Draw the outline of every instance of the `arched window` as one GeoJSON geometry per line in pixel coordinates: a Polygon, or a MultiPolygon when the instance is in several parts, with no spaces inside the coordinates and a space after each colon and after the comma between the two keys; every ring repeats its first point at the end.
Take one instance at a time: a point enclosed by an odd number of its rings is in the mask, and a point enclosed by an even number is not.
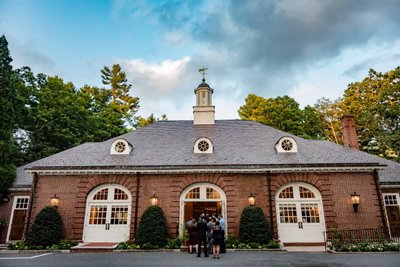
{"type": "Polygon", "coordinates": [[[206,138],[201,138],[197,139],[194,145],[194,153],[213,153],[213,145],[210,139],[206,138]]]}

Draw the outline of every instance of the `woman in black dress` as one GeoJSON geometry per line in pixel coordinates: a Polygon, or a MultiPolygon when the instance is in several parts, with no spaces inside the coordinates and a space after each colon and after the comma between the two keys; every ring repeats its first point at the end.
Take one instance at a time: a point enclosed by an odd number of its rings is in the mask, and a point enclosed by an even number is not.
{"type": "Polygon", "coordinates": [[[214,260],[215,258],[219,259],[220,250],[220,246],[223,240],[223,236],[222,231],[220,227],[220,223],[217,221],[213,230],[212,229],[213,245],[213,256],[214,260]]]}
{"type": "Polygon", "coordinates": [[[195,249],[196,253],[198,249],[197,246],[198,242],[197,225],[196,219],[192,218],[192,223],[188,225],[189,229],[188,227],[189,246],[189,252],[191,255],[194,251],[192,250],[195,249]]]}

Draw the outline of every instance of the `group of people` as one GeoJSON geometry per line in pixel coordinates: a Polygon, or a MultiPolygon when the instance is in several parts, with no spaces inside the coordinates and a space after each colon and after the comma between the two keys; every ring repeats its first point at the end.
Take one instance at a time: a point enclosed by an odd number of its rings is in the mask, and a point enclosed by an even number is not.
{"type": "Polygon", "coordinates": [[[191,217],[186,223],[188,233],[189,241],[189,253],[197,252],[197,257],[201,257],[201,246],[203,243],[204,251],[204,256],[207,257],[212,253],[214,259],[219,259],[220,253],[225,253],[225,243],[224,239],[225,233],[224,231],[225,227],[225,222],[221,214],[218,215],[218,218],[216,215],[210,216],[208,214],[202,213],[197,220],[191,217]]]}

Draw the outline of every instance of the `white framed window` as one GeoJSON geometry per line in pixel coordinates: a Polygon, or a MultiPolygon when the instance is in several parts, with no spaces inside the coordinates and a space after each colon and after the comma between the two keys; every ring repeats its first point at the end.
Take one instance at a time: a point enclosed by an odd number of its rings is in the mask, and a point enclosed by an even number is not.
{"type": "Polygon", "coordinates": [[[276,150],[280,153],[296,153],[298,152],[297,145],[296,141],[291,137],[282,137],[276,144],[275,146],[276,150]]]}
{"type": "Polygon", "coordinates": [[[213,153],[213,145],[211,141],[207,138],[201,138],[197,139],[194,145],[194,153],[213,153]]]}
{"type": "Polygon", "coordinates": [[[15,196],[14,199],[12,211],[11,213],[7,235],[7,242],[11,240],[21,240],[23,235],[23,231],[25,226],[25,219],[27,215],[29,204],[29,200],[30,200],[29,196],[15,196]]]}
{"type": "MultiPolygon", "coordinates": [[[[384,193],[383,196],[384,203],[387,217],[389,222],[390,227],[399,227],[400,225],[400,198],[399,193],[384,193]]],[[[392,232],[391,235],[394,236],[398,237],[398,233],[396,232],[392,232]]]]}
{"type": "Polygon", "coordinates": [[[132,149],[130,144],[124,139],[116,139],[111,145],[110,150],[110,154],[113,155],[129,155],[132,149]]]}

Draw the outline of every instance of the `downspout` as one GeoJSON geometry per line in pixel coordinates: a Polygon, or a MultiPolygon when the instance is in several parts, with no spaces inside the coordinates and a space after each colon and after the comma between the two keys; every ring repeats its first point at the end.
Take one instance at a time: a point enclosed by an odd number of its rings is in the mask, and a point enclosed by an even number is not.
{"type": "Polygon", "coordinates": [[[268,194],[269,208],[269,212],[270,222],[272,233],[272,238],[274,238],[274,226],[273,215],[272,200],[271,179],[271,174],[268,170],[267,175],[267,180],[268,194]]]}
{"type": "Polygon", "coordinates": [[[384,229],[385,235],[386,233],[387,238],[390,238],[389,229],[385,214],[383,200],[382,201],[382,196],[379,185],[379,174],[377,170],[375,168],[373,173],[375,186],[378,198],[378,199],[380,210],[382,220],[382,224],[384,229]]]}
{"type": "Polygon", "coordinates": [[[25,240],[26,240],[27,235],[30,225],[32,213],[35,194],[36,189],[38,180],[38,176],[36,172],[33,173],[33,178],[31,190],[31,196],[28,212],[27,220],[25,221],[26,223],[24,227],[24,229],[22,239],[25,240]]]}
{"type": "Polygon", "coordinates": [[[138,173],[136,173],[136,192],[135,209],[134,226],[134,235],[136,235],[138,215],[138,204],[139,200],[140,184],[140,174],[138,173]]]}

